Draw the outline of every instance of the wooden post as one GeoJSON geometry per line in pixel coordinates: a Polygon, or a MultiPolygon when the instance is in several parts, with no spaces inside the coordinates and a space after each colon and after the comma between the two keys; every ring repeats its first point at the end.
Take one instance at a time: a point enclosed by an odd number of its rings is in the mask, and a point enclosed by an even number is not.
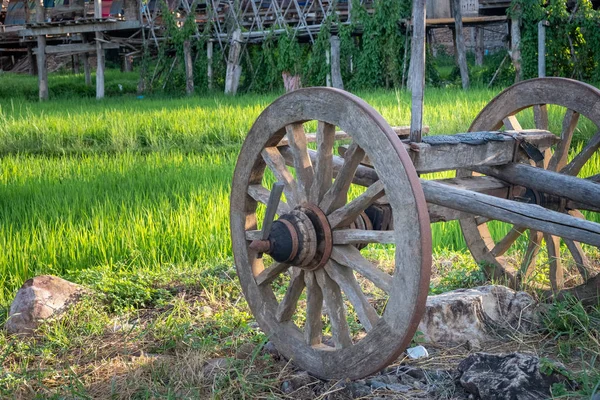
{"type": "Polygon", "coordinates": [[[207,46],[207,71],[208,85],[208,89],[209,91],[213,89],[213,64],[212,66],[213,60],[213,43],[212,41],[208,41],[207,46]]]}
{"type": "Polygon", "coordinates": [[[126,72],[132,72],[133,69],[132,60],[133,57],[129,55],[125,54],[123,57],[123,71],[126,72]]]}
{"type": "Polygon", "coordinates": [[[331,71],[330,64],[331,66],[330,59],[330,50],[328,49],[327,48],[325,53],[327,70],[326,79],[326,85],[327,87],[331,87],[331,71]]]}
{"type": "Polygon", "coordinates": [[[37,64],[36,66],[37,61],[34,57],[31,45],[27,45],[27,59],[29,66],[29,74],[32,75],[36,75],[37,73],[37,64]]]}
{"type": "MultiPolygon", "coordinates": [[[[47,74],[46,49],[46,35],[37,35],[37,58],[39,93],[39,99],[43,101],[48,99],[48,78],[47,74]]],[[[45,10],[43,4],[43,0],[38,0],[36,3],[36,23],[45,23],[45,10]]]]}
{"type": "Polygon", "coordinates": [[[468,69],[466,57],[466,48],[463,34],[463,30],[461,10],[461,0],[453,0],[453,11],[455,23],[455,39],[457,54],[457,59],[460,71],[462,84],[463,89],[469,89],[469,82],[468,69]]]}
{"type": "Polygon", "coordinates": [[[229,53],[227,67],[225,87],[225,94],[236,94],[240,76],[241,76],[241,66],[239,65],[241,49],[241,30],[237,29],[232,36],[229,53]]]}
{"type": "Polygon", "coordinates": [[[475,34],[475,62],[477,66],[482,66],[484,57],[484,31],[481,26],[477,26],[474,30],[475,34]]]}
{"type": "Polygon", "coordinates": [[[344,89],[343,81],[341,72],[340,57],[340,41],[338,35],[334,35],[330,37],[331,53],[331,67],[332,87],[340,89],[344,89]]]}
{"type": "Polygon", "coordinates": [[[426,15],[425,0],[414,0],[412,10],[412,20],[413,32],[411,44],[411,56],[409,69],[408,86],[412,93],[410,140],[412,142],[421,142],[422,125],[425,78],[425,44],[426,28],[425,23],[426,15]]]}
{"type": "Polygon", "coordinates": [[[185,64],[186,82],[186,92],[188,96],[194,94],[193,68],[191,52],[191,44],[190,40],[186,40],[183,44],[183,48],[185,64]]]}
{"type": "Polygon", "coordinates": [[[546,77],[545,52],[545,48],[546,28],[547,21],[540,21],[538,24],[538,77],[546,77]]]}
{"type": "Polygon", "coordinates": [[[515,82],[518,82],[522,80],[521,58],[520,43],[521,39],[520,26],[520,18],[518,15],[520,14],[520,10],[517,5],[513,10],[511,21],[511,57],[515,71],[515,82]]]}
{"type": "MultiPolygon", "coordinates": [[[[95,32],[96,42],[97,61],[96,80],[96,98],[100,99],[104,98],[104,70],[105,66],[104,51],[102,44],[103,36],[101,32],[95,32]]],[[[94,14],[95,18],[102,19],[102,0],[94,0],[94,14]]]]}

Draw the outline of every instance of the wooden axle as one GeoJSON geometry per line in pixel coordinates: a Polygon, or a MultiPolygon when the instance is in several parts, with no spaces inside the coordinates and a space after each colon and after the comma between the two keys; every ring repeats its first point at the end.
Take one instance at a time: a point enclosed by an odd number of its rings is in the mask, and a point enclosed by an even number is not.
{"type": "Polygon", "coordinates": [[[585,204],[597,208],[600,204],[600,185],[591,180],[582,179],[519,163],[508,163],[510,164],[499,166],[482,166],[471,169],[477,172],[496,177],[512,184],[524,186],[538,191],[573,200],[582,206],[581,208],[586,209],[585,204]]]}

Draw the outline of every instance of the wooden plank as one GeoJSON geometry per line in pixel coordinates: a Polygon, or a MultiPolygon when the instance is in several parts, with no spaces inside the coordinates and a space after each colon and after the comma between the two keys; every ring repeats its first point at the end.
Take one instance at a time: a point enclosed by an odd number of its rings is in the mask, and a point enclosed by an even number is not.
{"type": "Polygon", "coordinates": [[[308,150],[307,146],[306,137],[302,123],[298,123],[286,126],[287,135],[289,142],[289,146],[292,151],[296,176],[298,191],[302,192],[307,199],[310,193],[310,189],[312,186],[314,176],[314,172],[311,160],[308,154],[308,150]]]}
{"type": "Polygon", "coordinates": [[[81,33],[100,32],[105,31],[128,30],[138,29],[142,26],[139,21],[118,21],[114,22],[98,22],[91,24],[57,26],[43,27],[30,27],[19,31],[18,34],[22,37],[42,35],[60,35],[81,33]]]}
{"type": "MultiPolygon", "coordinates": [[[[97,47],[96,44],[82,43],[74,43],[72,44],[67,44],[50,46],[46,46],[45,50],[45,54],[75,53],[84,52],[91,52],[96,51],[97,47]]],[[[120,45],[117,43],[102,43],[101,45],[103,49],[119,49],[120,45]]],[[[33,49],[34,53],[38,54],[38,48],[33,49]]]]}
{"type": "Polygon", "coordinates": [[[370,243],[391,244],[395,242],[394,233],[392,230],[386,231],[380,231],[357,229],[340,229],[332,232],[333,242],[334,245],[359,244],[370,243]]]}
{"type": "MultiPolygon", "coordinates": [[[[405,139],[409,137],[410,130],[410,126],[397,126],[392,128],[394,131],[401,139],[405,139]]],[[[341,130],[335,132],[335,140],[342,140],[351,139],[351,136],[347,133],[341,130]]],[[[317,133],[306,133],[306,139],[307,143],[312,143],[317,141],[317,133]]],[[[289,142],[287,136],[283,136],[285,137],[279,142],[277,146],[285,146],[289,145],[289,142]]],[[[430,130],[429,126],[425,125],[427,126],[423,126],[422,133],[428,134],[430,130]]]]}

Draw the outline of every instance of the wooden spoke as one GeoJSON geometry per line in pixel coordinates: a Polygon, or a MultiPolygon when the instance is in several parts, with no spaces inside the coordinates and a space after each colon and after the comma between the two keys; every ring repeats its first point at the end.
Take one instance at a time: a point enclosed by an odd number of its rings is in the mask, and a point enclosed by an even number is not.
{"type": "Polygon", "coordinates": [[[585,164],[600,147],[600,130],[591,138],[583,149],[574,157],[572,161],[568,163],[565,167],[560,170],[560,172],[573,176],[577,176],[582,168],[585,164]]]}
{"type": "Polygon", "coordinates": [[[245,232],[246,240],[251,241],[258,240],[262,240],[262,230],[249,230],[245,232]]]}
{"type": "Polygon", "coordinates": [[[576,242],[570,239],[563,239],[574,259],[577,268],[584,281],[588,279],[591,275],[590,269],[587,267],[590,265],[589,261],[582,248],[579,242],[576,242]]]}
{"type": "Polygon", "coordinates": [[[518,131],[522,130],[522,128],[520,124],[515,115],[511,115],[502,120],[504,124],[504,125],[507,130],[514,130],[518,131]]]}
{"type": "Polygon", "coordinates": [[[297,268],[293,268],[290,282],[285,295],[278,307],[276,311],[276,318],[278,322],[289,321],[292,317],[296,310],[298,301],[305,286],[304,275],[304,270],[297,268]]]}
{"type": "Polygon", "coordinates": [[[379,180],[372,185],[364,192],[356,198],[337,210],[328,215],[328,220],[332,229],[348,226],[359,217],[360,213],[384,195],[384,187],[383,182],[379,180]]]}
{"type": "Polygon", "coordinates": [[[521,277],[521,281],[529,279],[532,275],[535,270],[537,256],[539,252],[543,235],[540,231],[530,230],[529,235],[528,245],[523,258],[520,268],[521,277]]]}
{"type": "Polygon", "coordinates": [[[334,210],[344,205],[347,199],[347,193],[356,171],[365,154],[364,150],[360,148],[357,144],[353,142],[345,153],[344,162],[333,184],[325,194],[319,206],[327,216],[329,214],[334,210]]]}
{"type": "Polygon", "coordinates": [[[340,264],[356,271],[372,282],[376,286],[389,294],[392,287],[392,277],[386,273],[380,270],[362,256],[359,250],[352,246],[348,245],[344,245],[342,246],[334,246],[332,251],[331,258],[340,264]]]}
{"type": "Polygon", "coordinates": [[[288,170],[286,166],[285,160],[277,147],[266,147],[261,153],[264,160],[271,170],[279,182],[281,182],[285,184],[284,192],[288,203],[294,206],[300,205],[306,201],[306,196],[302,191],[298,190],[296,182],[293,176],[288,170]]]}
{"type": "Polygon", "coordinates": [[[275,262],[268,268],[264,270],[258,275],[255,278],[256,282],[259,286],[270,283],[274,280],[283,272],[287,270],[290,266],[287,264],[275,262]]]}
{"type": "Polygon", "coordinates": [[[303,192],[304,196],[308,197],[311,186],[312,186],[314,173],[312,164],[308,152],[306,136],[302,123],[298,123],[286,126],[286,130],[290,148],[292,152],[294,160],[294,169],[295,167],[298,186],[298,191],[303,192]]]}
{"type": "Polygon", "coordinates": [[[567,163],[567,159],[574,131],[578,122],[580,114],[570,109],[568,109],[564,117],[561,134],[561,141],[557,144],[556,149],[549,162],[548,169],[552,171],[560,171],[567,163]]]}
{"type": "Polygon", "coordinates": [[[395,243],[394,231],[377,231],[357,229],[343,229],[341,230],[333,231],[333,245],[357,244],[372,243],[390,244],[395,243]]]}
{"type": "Polygon", "coordinates": [[[335,126],[319,120],[316,134],[317,150],[315,166],[315,174],[309,197],[312,203],[317,204],[321,201],[324,195],[331,186],[333,177],[333,147],[335,139],[335,126]]]}
{"type": "Polygon", "coordinates": [[[321,343],[322,329],[322,317],[323,295],[321,288],[317,283],[315,277],[315,273],[306,271],[304,275],[307,293],[306,320],[304,328],[304,333],[306,344],[313,346],[321,343]]]}
{"type": "Polygon", "coordinates": [[[377,323],[379,319],[377,312],[368,301],[353,273],[349,268],[343,266],[332,260],[324,266],[327,273],[338,285],[345,294],[352,305],[361,323],[367,332],[371,330],[377,323]]]}
{"type": "Polygon", "coordinates": [[[548,130],[549,126],[548,117],[547,105],[545,104],[533,105],[534,119],[536,129],[544,130],[548,130]]]}
{"type": "Polygon", "coordinates": [[[321,287],[323,294],[323,298],[327,308],[328,315],[330,319],[332,328],[332,338],[336,349],[346,348],[352,345],[349,327],[346,319],[346,315],[342,295],[339,287],[322,268],[314,272],[319,286],[321,287]]]}
{"type": "MultiPolygon", "coordinates": [[[[249,185],[248,190],[248,195],[257,201],[266,205],[268,201],[270,195],[270,191],[261,185],[257,184],[255,185],[249,185]]],[[[281,200],[277,206],[277,214],[282,215],[291,211],[291,209],[287,203],[281,200]]]]}
{"type": "Polygon", "coordinates": [[[521,235],[527,228],[521,227],[517,227],[513,226],[509,232],[497,243],[491,251],[491,254],[497,257],[503,255],[510,247],[521,235]]]}
{"type": "Polygon", "coordinates": [[[548,255],[548,261],[550,265],[550,277],[551,286],[553,290],[561,290],[564,285],[564,276],[563,269],[560,257],[560,238],[556,236],[544,233],[544,237],[546,244],[548,255]]]}

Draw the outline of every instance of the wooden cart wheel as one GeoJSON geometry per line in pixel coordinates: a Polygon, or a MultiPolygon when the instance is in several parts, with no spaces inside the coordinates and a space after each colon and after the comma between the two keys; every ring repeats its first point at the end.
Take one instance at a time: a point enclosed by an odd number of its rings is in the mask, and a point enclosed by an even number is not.
{"type": "Polygon", "coordinates": [[[232,185],[230,216],[232,243],[237,271],[245,297],[260,326],[284,356],[291,359],[300,367],[321,378],[358,378],[374,373],[395,360],[411,341],[423,313],[429,285],[431,262],[431,236],[426,203],[416,172],[398,137],[382,117],[362,99],[343,91],[329,88],[308,88],[294,91],[279,98],[264,110],[252,127],[243,145],[237,162],[232,185]],[[381,232],[353,229],[364,210],[385,193],[393,210],[395,231],[381,232]],[[395,243],[395,271],[390,275],[367,260],[352,243],[395,243]],[[379,179],[362,194],[348,202],[347,195],[359,164],[366,154],[372,160],[379,179]],[[384,310],[377,311],[364,292],[357,278],[371,283],[386,294],[384,310]],[[353,141],[341,162],[333,156],[336,126],[349,134],[353,141]],[[266,166],[284,187],[286,202],[280,201],[262,183],[266,166]],[[303,123],[317,120],[317,151],[308,150],[303,123]],[[268,203],[263,231],[257,231],[257,202],[268,203]],[[263,258],[278,260],[266,269],[260,252],[271,254],[263,258]],[[353,309],[358,318],[349,325],[347,309],[353,309]],[[286,133],[289,146],[276,147],[286,133]],[[285,155],[294,168],[294,174],[285,166],[285,155]],[[276,294],[274,281],[284,285],[276,294]],[[279,219],[272,223],[270,214],[279,214],[279,219]],[[324,335],[331,330],[331,341],[324,335]],[[353,336],[357,322],[360,328],[353,336]]]}
{"type": "MultiPolygon", "coordinates": [[[[583,178],[598,179],[598,171],[594,171],[585,164],[598,155],[594,155],[600,146],[600,91],[593,86],[573,80],[561,78],[540,78],[521,82],[510,87],[498,95],[481,111],[472,124],[468,131],[521,130],[521,124],[527,117],[527,109],[533,110],[532,126],[522,128],[533,128],[548,130],[548,113],[551,106],[554,111],[560,110],[564,114],[559,142],[545,152],[543,161],[536,163],[538,167],[583,178]],[[574,157],[570,157],[571,143],[581,117],[588,118],[588,125],[595,125],[596,132],[581,148],[574,157]]],[[[470,217],[459,220],[467,245],[476,261],[482,264],[490,277],[508,280],[512,286],[518,288],[533,282],[537,260],[545,252],[549,269],[549,280],[551,288],[545,292],[546,297],[570,292],[581,298],[597,298],[600,288],[600,278],[593,276],[597,274],[598,261],[588,257],[585,247],[574,241],[516,226],[510,226],[507,234],[501,238],[493,239],[487,222],[475,217],[470,217]],[[573,265],[578,273],[565,281],[565,265],[573,265]],[[515,252],[510,251],[518,246],[523,250],[519,258],[515,259],[515,252]],[[560,292],[565,286],[565,282],[574,288],[560,292]],[[561,254],[561,241],[564,245],[561,254]]],[[[511,198],[520,201],[535,202],[547,208],[585,218],[579,205],[554,198],[551,202],[545,194],[518,186],[511,188],[511,198]]],[[[471,175],[471,171],[458,171],[458,177],[471,175]]],[[[600,212],[600,206],[594,210],[587,207],[588,216],[593,212],[600,212]]]]}

